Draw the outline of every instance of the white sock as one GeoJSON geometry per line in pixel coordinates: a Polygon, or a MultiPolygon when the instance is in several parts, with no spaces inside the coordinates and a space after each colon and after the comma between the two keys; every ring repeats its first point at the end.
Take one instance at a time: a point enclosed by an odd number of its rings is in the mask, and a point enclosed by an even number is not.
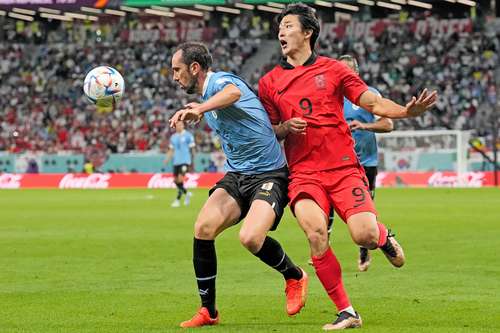
{"type": "Polygon", "coordinates": [[[345,311],[352,315],[352,316],[356,316],[356,313],[353,307],[351,306],[350,306],[346,308],[341,310],[341,311],[338,312],[343,312],[345,311]]]}

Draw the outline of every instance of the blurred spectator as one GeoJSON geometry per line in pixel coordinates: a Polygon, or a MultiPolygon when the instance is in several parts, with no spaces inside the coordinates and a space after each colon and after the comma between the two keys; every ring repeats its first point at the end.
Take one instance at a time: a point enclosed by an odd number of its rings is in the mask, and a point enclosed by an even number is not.
{"type": "Polygon", "coordinates": [[[214,173],[218,171],[217,168],[217,167],[213,161],[211,160],[209,160],[209,164],[206,169],[205,171],[210,173],[214,173]]]}
{"type": "Polygon", "coordinates": [[[31,174],[35,174],[39,173],[39,170],[38,165],[35,159],[31,159],[28,161],[28,165],[25,173],[31,174]]]}
{"type": "Polygon", "coordinates": [[[86,174],[90,174],[94,173],[94,167],[93,163],[87,160],[84,164],[83,168],[83,172],[86,174]]]}

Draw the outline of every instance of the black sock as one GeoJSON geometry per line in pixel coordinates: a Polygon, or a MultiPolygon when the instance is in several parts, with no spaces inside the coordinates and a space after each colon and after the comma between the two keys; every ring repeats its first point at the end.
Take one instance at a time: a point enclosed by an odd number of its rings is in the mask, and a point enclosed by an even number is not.
{"type": "Polygon", "coordinates": [[[176,182],[175,185],[176,183],[177,191],[177,198],[175,199],[180,200],[180,197],[181,199],[183,193],[181,189],[181,184],[176,182]]]}
{"type": "Polygon", "coordinates": [[[275,240],[271,237],[267,236],[263,244],[261,249],[255,254],[258,258],[271,267],[283,274],[285,279],[298,279],[302,278],[302,272],[291,260],[286,254],[280,244],[275,240]]]}
{"type": "Polygon", "coordinates": [[[179,182],[181,183],[175,183],[177,187],[178,191],[177,196],[177,200],[181,200],[179,199],[183,196],[182,195],[187,193],[186,188],[185,190],[183,182],[179,182]]]}
{"type": "Polygon", "coordinates": [[[198,288],[202,303],[202,307],[207,307],[211,317],[215,318],[217,314],[215,303],[216,290],[215,286],[217,270],[217,264],[214,240],[202,240],[194,238],[193,249],[193,262],[198,288]]]}

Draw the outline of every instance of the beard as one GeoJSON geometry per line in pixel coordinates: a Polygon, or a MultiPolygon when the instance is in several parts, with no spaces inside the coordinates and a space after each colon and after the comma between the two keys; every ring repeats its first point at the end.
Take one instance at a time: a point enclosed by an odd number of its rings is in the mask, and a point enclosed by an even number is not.
{"type": "Polygon", "coordinates": [[[191,76],[189,83],[186,86],[185,90],[187,94],[194,94],[196,91],[196,85],[198,77],[198,75],[194,75],[196,76],[191,76]]]}

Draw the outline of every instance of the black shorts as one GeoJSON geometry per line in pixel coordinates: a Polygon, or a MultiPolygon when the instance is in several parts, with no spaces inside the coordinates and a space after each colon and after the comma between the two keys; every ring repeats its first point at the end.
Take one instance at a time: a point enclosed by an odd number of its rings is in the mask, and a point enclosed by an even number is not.
{"type": "Polygon", "coordinates": [[[240,221],[245,218],[253,201],[258,199],[263,200],[269,203],[273,209],[276,215],[275,221],[271,229],[272,230],[276,229],[280,221],[288,202],[288,168],[284,167],[279,169],[255,175],[249,175],[232,172],[226,173],[224,177],[209,191],[209,196],[218,188],[222,188],[226,190],[230,196],[234,198],[238,204],[241,210],[240,221]]]}
{"type": "Polygon", "coordinates": [[[378,171],[377,166],[371,167],[364,166],[365,173],[367,177],[369,184],[369,188],[372,198],[373,199],[375,195],[376,182],[376,178],[378,171]]]}
{"type": "Polygon", "coordinates": [[[173,168],[173,173],[175,177],[179,175],[181,175],[183,176],[187,173],[189,165],[187,164],[181,164],[179,165],[174,165],[173,168]]]}

